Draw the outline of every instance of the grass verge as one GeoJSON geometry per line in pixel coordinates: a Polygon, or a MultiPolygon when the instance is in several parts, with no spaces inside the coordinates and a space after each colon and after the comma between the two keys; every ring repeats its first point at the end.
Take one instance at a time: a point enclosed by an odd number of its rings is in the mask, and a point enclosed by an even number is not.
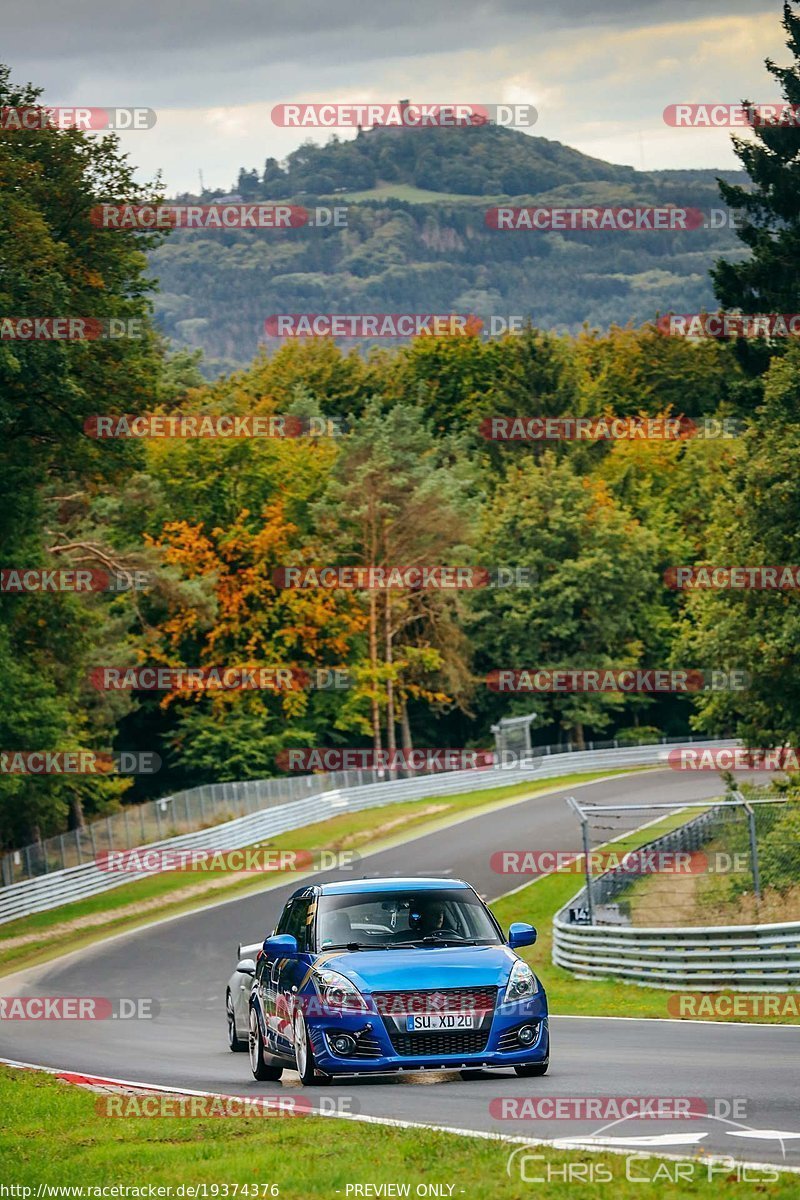
{"type": "MultiPolygon", "coordinates": [[[[109,934],[130,930],[158,918],[189,912],[223,899],[259,891],[265,887],[265,874],[204,871],[199,879],[196,872],[165,872],[122,885],[107,892],[0,925],[0,976],[44,961],[97,941],[109,934]]],[[[378,851],[417,835],[450,825],[462,816],[512,804],[524,798],[607,777],[609,772],[597,771],[453,796],[427,798],[340,815],[263,841],[259,845],[277,850],[350,850],[359,853],[378,851]]],[[[298,878],[297,874],[274,871],[266,877],[269,885],[298,878]]],[[[620,774],[651,768],[631,768],[613,773],[620,774]]]]}
{"type": "MultiPolygon", "coordinates": [[[[0,1136],[3,1181],[20,1200],[36,1197],[38,1188],[83,1188],[85,1198],[94,1195],[89,1189],[111,1185],[148,1188],[170,1188],[160,1196],[194,1196],[229,1198],[236,1196],[279,1197],[289,1200],[389,1194],[427,1194],[417,1188],[437,1184],[444,1190],[430,1194],[510,1200],[536,1197],[596,1197],[599,1182],[614,1182],[614,1196],[631,1197],[641,1194],[642,1180],[654,1180],[657,1198],[741,1196],[741,1187],[732,1168],[717,1169],[709,1180],[710,1164],[698,1160],[678,1162],[538,1148],[539,1160],[525,1163],[527,1180],[520,1179],[521,1150],[507,1175],[506,1167],[513,1145],[421,1129],[407,1130],[326,1118],[304,1117],[298,1119],[138,1117],[112,1120],[98,1112],[105,1098],[43,1075],[0,1067],[0,1104],[5,1114],[0,1136]],[[532,1185],[531,1176],[548,1177],[551,1181],[532,1185]],[[579,1172],[565,1189],[565,1172],[579,1172]],[[357,1184],[372,1185],[371,1191],[353,1191],[357,1184]],[[382,1184],[396,1185],[393,1190],[374,1190],[382,1184]],[[682,1167],[684,1180],[673,1178],[682,1167]]],[[[797,1195],[797,1177],[764,1170],[747,1174],[759,1195],[782,1199],[797,1195]]]]}

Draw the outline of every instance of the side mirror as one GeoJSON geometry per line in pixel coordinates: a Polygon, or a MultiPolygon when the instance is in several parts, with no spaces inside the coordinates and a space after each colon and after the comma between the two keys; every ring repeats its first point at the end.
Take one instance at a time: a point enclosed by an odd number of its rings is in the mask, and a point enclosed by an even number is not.
{"type": "Polygon", "coordinates": [[[255,972],[255,960],[248,958],[244,958],[239,961],[236,968],[237,972],[248,975],[254,976],[255,972]]]}
{"type": "Polygon", "coordinates": [[[514,922],[509,926],[508,943],[509,947],[513,949],[519,947],[528,946],[534,944],[537,939],[537,930],[531,925],[524,922],[514,922]]]}
{"type": "Polygon", "coordinates": [[[262,949],[264,954],[273,957],[282,957],[286,958],[298,955],[298,946],[296,938],[293,935],[285,934],[271,936],[264,940],[262,949]]]}

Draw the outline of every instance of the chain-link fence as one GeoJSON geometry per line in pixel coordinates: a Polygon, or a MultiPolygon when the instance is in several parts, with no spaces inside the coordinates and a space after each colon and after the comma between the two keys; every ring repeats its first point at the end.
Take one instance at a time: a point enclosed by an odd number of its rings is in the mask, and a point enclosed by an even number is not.
{"type": "Polygon", "coordinates": [[[93,861],[102,851],[128,849],[206,828],[277,805],[306,798],[333,789],[377,781],[378,772],[369,770],[354,770],[322,774],[205,785],[142,804],[123,806],[120,811],[75,829],[7,853],[0,859],[0,874],[4,885],[93,861]]]}
{"type": "Polygon", "coordinates": [[[625,807],[571,804],[580,821],[588,870],[585,887],[569,907],[569,921],[580,924],[652,927],[702,926],[756,923],[800,918],[800,805],[790,797],[763,795],[747,799],[737,792],[711,807],[698,801],[694,817],[663,805],[625,807]],[[649,816],[655,835],[644,842],[641,833],[632,837],[625,834],[649,816]]]}

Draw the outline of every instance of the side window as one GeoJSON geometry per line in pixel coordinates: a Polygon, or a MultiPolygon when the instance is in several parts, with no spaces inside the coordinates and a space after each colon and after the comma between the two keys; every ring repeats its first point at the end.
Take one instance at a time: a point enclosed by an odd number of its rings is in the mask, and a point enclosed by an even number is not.
{"type": "Polygon", "coordinates": [[[295,906],[296,902],[291,902],[284,908],[274,932],[277,935],[291,932],[288,927],[292,912],[295,906]]]}
{"type": "Polygon", "coordinates": [[[300,951],[308,950],[308,934],[310,927],[307,922],[311,905],[311,898],[302,898],[293,901],[288,911],[288,918],[285,928],[281,928],[279,932],[289,934],[295,937],[300,951]]]}

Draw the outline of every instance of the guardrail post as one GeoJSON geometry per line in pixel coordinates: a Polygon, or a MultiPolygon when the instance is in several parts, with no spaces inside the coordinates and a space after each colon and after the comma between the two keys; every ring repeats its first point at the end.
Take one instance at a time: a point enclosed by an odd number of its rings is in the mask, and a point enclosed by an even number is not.
{"type": "Polygon", "coordinates": [[[755,814],[751,805],[745,802],[744,807],[748,818],[749,834],[754,893],[756,900],[761,900],[760,877],[758,859],[758,855],[755,820],[755,814]]]}
{"type": "Polygon", "coordinates": [[[585,815],[581,813],[582,838],[583,842],[585,861],[585,868],[587,895],[587,905],[589,912],[589,920],[591,925],[594,925],[594,911],[592,895],[592,882],[590,858],[590,850],[588,824],[588,820],[585,815]]]}

